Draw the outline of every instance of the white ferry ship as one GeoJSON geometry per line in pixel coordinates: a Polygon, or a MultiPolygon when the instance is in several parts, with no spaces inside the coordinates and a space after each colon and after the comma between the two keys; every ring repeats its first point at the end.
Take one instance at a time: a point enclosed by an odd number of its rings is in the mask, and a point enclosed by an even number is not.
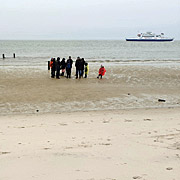
{"type": "Polygon", "coordinates": [[[126,38],[126,41],[172,41],[175,39],[173,38],[164,37],[164,33],[160,33],[162,34],[156,35],[155,33],[149,32],[145,32],[147,33],[141,33],[137,34],[137,38],[126,38]]]}

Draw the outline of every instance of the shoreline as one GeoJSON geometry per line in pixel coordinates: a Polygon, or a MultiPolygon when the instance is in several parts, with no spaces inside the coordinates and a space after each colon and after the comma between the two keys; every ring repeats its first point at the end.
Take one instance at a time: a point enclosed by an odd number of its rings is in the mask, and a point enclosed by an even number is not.
{"type": "Polygon", "coordinates": [[[99,112],[104,113],[109,112],[113,112],[130,111],[145,111],[150,110],[154,111],[155,110],[159,111],[162,110],[166,110],[170,109],[179,110],[180,112],[180,106],[173,106],[175,107],[171,106],[173,107],[143,107],[137,108],[133,107],[121,109],[100,109],[94,110],[96,109],[88,110],[78,110],[70,111],[54,112],[44,112],[38,111],[40,110],[30,113],[24,113],[20,112],[16,113],[8,113],[10,114],[4,113],[5,114],[0,113],[0,119],[1,117],[22,116],[37,116],[53,114],[54,115],[63,115],[67,114],[82,113],[94,113],[99,112]]]}

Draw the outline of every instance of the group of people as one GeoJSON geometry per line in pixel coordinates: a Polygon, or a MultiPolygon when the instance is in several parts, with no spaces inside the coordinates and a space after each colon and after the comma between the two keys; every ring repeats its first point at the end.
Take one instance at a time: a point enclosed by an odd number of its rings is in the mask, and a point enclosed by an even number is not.
{"type": "MultiPolygon", "coordinates": [[[[70,55],[66,62],[65,58],[61,58],[63,59],[60,61],[60,57],[57,57],[57,59],[53,58],[51,58],[50,65],[49,63],[51,70],[51,78],[55,78],[60,79],[60,76],[65,76],[65,71],[66,73],[66,78],[71,78],[71,71],[73,63],[71,56],[70,55]]],[[[77,58],[75,62],[76,74],[75,73],[76,79],[84,77],[85,78],[87,78],[89,70],[89,66],[87,62],[85,62],[84,58],[77,57],[77,58]]],[[[104,76],[106,71],[104,67],[104,66],[101,65],[101,69],[100,67],[99,72],[97,79],[98,78],[100,77],[102,80],[102,76],[104,76]]]]}

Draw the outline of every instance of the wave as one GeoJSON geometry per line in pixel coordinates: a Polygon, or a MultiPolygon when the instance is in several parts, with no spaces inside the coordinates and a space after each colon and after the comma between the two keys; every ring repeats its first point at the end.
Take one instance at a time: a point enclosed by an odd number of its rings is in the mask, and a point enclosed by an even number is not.
{"type": "MultiPolygon", "coordinates": [[[[121,58],[115,59],[114,57],[110,58],[96,58],[92,57],[94,58],[85,58],[86,61],[91,62],[155,62],[159,61],[157,62],[171,61],[176,62],[180,62],[180,57],[178,58],[170,58],[164,59],[166,58],[160,59],[135,59],[131,58],[125,59],[124,58],[120,59],[121,58]]],[[[42,60],[40,61],[44,60],[47,61],[51,59],[52,57],[48,56],[18,56],[14,59],[13,57],[7,57],[4,59],[0,58],[1,61],[1,59],[4,60],[11,60],[13,59],[15,61],[20,60],[24,61],[29,60],[42,60]]],[[[77,59],[75,58],[71,58],[75,61],[77,59]]],[[[57,57],[55,57],[52,58],[56,58],[57,57]]],[[[66,59],[67,61],[67,58],[66,59]]]]}

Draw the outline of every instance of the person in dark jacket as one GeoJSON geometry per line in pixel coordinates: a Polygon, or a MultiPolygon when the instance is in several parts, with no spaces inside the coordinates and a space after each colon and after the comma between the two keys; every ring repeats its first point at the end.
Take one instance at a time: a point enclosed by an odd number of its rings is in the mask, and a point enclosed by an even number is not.
{"type": "Polygon", "coordinates": [[[61,62],[61,69],[62,71],[61,76],[64,76],[65,71],[66,67],[66,65],[65,58],[63,58],[61,62]]]}
{"type": "Polygon", "coordinates": [[[80,57],[77,57],[77,59],[75,63],[76,71],[76,79],[78,78],[78,74],[80,79],[80,74],[81,76],[80,71],[80,62],[81,64],[80,60],[81,61],[80,57]]]}
{"type": "Polygon", "coordinates": [[[60,77],[60,68],[61,64],[60,61],[60,57],[57,57],[56,68],[56,79],[60,79],[59,75],[60,77]]]}
{"type": "Polygon", "coordinates": [[[80,77],[83,77],[84,73],[84,68],[85,62],[84,58],[82,58],[80,64],[80,77]]]}
{"type": "Polygon", "coordinates": [[[70,55],[68,61],[67,59],[66,68],[67,78],[71,78],[71,72],[73,61],[71,58],[71,57],[70,55]]]}
{"type": "Polygon", "coordinates": [[[56,65],[55,58],[53,58],[52,69],[52,73],[51,77],[54,78],[55,77],[56,65]]]}

